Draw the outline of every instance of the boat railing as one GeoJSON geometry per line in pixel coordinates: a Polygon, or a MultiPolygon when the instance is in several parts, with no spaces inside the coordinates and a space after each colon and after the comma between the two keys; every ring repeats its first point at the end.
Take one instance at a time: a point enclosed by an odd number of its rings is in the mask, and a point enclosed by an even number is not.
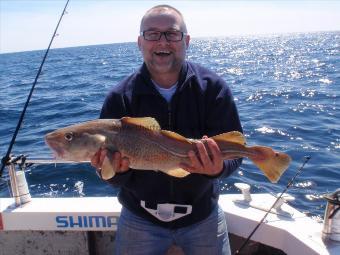
{"type": "Polygon", "coordinates": [[[24,154],[16,157],[11,156],[6,165],[8,166],[9,170],[10,183],[11,193],[15,201],[16,206],[19,206],[32,200],[29,191],[25,175],[25,168],[34,164],[42,165],[47,164],[63,164],[86,163],[90,163],[90,161],[83,161],[79,162],[50,158],[27,158],[24,154]]]}

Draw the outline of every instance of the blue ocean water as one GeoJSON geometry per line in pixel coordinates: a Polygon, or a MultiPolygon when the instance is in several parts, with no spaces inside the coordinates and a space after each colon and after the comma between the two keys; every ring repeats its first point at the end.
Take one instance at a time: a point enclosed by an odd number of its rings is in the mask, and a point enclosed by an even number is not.
{"type": "MultiPolygon", "coordinates": [[[[192,40],[189,50],[188,59],[199,63],[213,70],[223,77],[232,89],[238,108],[244,130],[249,145],[259,144],[269,146],[288,153],[293,158],[292,164],[277,184],[271,184],[253,164],[246,159],[241,168],[230,177],[221,181],[221,193],[233,193],[238,192],[232,183],[243,181],[252,185],[252,193],[266,192],[277,193],[282,191],[302,163],[305,156],[311,156],[311,159],[288,193],[297,198],[291,204],[301,210],[320,217],[323,213],[325,202],[320,195],[340,188],[340,125],[339,121],[340,49],[340,32],[319,33],[282,35],[254,37],[209,38],[192,40]]],[[[51,50],[40,77],[12,152],[16,155],[24,154],[31,158],[51,158],[51,153],[44,143],[43,136],[49,131],[74,123],[97,118],[104,98],[109,89],[126,76],[138,69],[143,60],[135,43],[116,44],[58,49],[51,50]]],[[[45,51],[0,54],[0,157],[4,156],[45,51]]],[[[27,178],[31,194],[37,197],[57,197],[106,196],[115,195],[118,191],[99,180],[91,166],[84,164],[70,165],[35,165],[27,169],[27,178]]],[[[8,177],[7,170],[0,182],[0,197],[10,196],[6,181],[8,177]]]]}

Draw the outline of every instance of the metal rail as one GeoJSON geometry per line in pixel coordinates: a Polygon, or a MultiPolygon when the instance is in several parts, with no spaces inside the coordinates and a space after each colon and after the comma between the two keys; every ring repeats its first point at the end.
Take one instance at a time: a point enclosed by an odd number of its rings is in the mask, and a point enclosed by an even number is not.
{"type": "Polygon", "coordinates": [[[29,164],[66,164],[83,163],[90,163],[90,161],[79,161],[81,162],[75,161],[70,161],[58,159],[48,158],[32,158],[28,159],[18,160],[18,161],[14,163],[19,165],[22,164],[28,165],[29,164]]]}
{"type": "Polygon", "coordinates": [[[9,167],[9,171],[10,183],[12,195],[15,200],[15,204],[17,207],[22,205],[24,203],[31,201],[31,197],[29,193],[25,176],[22,177],[22,173],[24,175],[24,170],[25,168],[34,164],[42,165],[45,164],[63,164],[86,163],[90,163],[90,161],[82,161],[80,162],[63,160],[50,158],[32,158],[28,159],[25,155],[21,155],[17,157],[12,156],[9,161],[7,165],[9,167]],[[16,171],[16,167],[20,168],[21,171],[16,171]],[[19,173],[21,172],[21,176],[19,173]],[[20,178],[17,177],[20,176],[20,178]]]}

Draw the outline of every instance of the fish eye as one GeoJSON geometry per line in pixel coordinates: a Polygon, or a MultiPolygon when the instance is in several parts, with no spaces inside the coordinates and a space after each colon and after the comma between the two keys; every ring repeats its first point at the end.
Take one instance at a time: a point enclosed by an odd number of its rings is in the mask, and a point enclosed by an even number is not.
{"type": "Polygon", "coordinates": [[[71,132],[67,133],[66,133],[64,137],[66,139],[64,140],[71,141],[72,141],[73,137],[73,133],[71,132]]]}

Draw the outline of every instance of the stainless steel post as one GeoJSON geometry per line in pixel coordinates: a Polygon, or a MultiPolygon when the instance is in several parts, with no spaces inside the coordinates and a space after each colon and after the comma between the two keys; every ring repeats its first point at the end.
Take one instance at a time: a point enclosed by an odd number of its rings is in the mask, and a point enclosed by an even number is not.
{"type": "Polygon", "coordinates": [[[19,193],[17,182],[16,175],[15,164],[13,163],[12,162],[9,166],[9,172],[10,180],[12,195],[14,197],[16,206],[20,206],[21,204],[19,193]]]}
{"type": "Polygon", "coordinates": [[[13,160],[9,165],[9,172],[12,195],[14,197],[16,206],[20,206],[23,204],[31,201],[31,195],[30,195],[24,171],[16,171],[16,165],[20,165],[21,169],[30,164],[57,164],[62,163],[60,164],[81,163],[91,163],[88,161],[78,162],[72,161],[60,160],[47,158],[33,159],[26,159],[21,158],[21,160],[13,160]]]}
{"type": "Polygon", "coordinates": [[[327,201],[327,204],[324,217],[324,221],[322,235],[324,239],[328,239],[336,241],[340,241],[340,189],[338,189],[333,193],[332,193],[324,195],[324,197],[327,201]]]}

